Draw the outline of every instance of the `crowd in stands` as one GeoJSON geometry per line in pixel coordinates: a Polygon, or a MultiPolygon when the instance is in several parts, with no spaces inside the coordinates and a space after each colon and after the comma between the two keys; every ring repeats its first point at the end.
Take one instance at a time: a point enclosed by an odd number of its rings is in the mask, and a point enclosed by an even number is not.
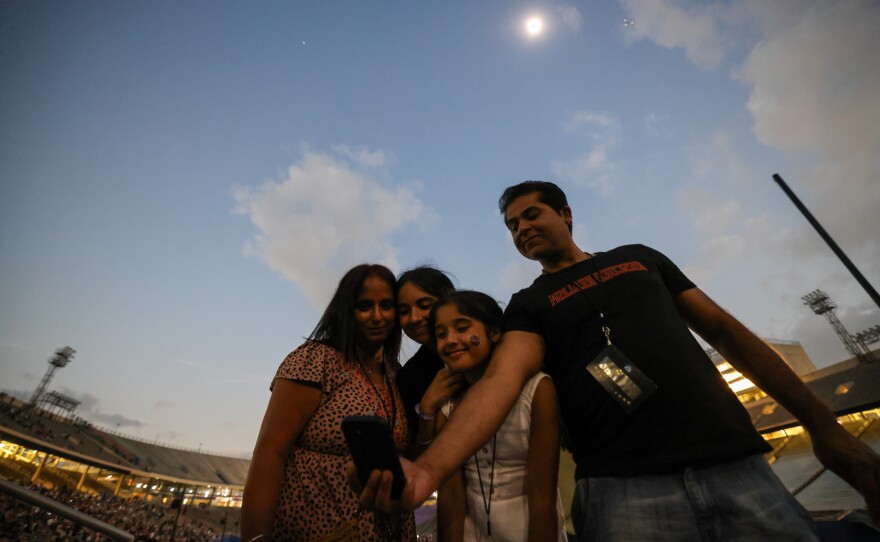
{"type": "MultiPolygon", "coordinates": [[[[93,494],[102,488],[91,487],[92,493],[74,490],[70,477],[47,467],[40,476],[46,488],[23,482],[32,478],[33,469],[20,469],[18,461],[11,460],[3,463],[0,475],[10,480],[16,480],[30,489],[134,535],[139,542],[162,542],[170,540],[174,529],[174,540],[197,542],[217,540],[222,531],[232,535],[238,531],[238,509],[215,510],[212,506],[201,509],[186,505],[178,511],[167,504],[93,494]]],[[[170,464],[184,463],[179,469],[186,470],[190,458],[173,455],[183,453],[152,445],[140,445],[155,454],[142,456],[121,439],[98,429],[79,417],[63,418],[0,392],[0,426],[31,436],[56,446],[61,457],[67,457],[66,450],[106,461],[147,471],[160,459],[171,454],[170,464]]],[[[0,542],[23,541],[102,541],[110,538],[61,517],[0,492],[0,542]]],[[[200,459],[219,473],[219,468],[206,456],[193,459],[200,459]]],[[[246,461],[236,458],[234,467],[246,461]]],[[[94,486],[89,478],[83,486],[94,486]]],[[[215,461],[231,461],[220,456],[215,461]]]]}
{"type": "Polygon", "coordinates": [[[143,467],[143,470],[150,470],[149,465],[141,466],[141,459],[111,436],[93,427],[92,426],[90,433],[91,436],[103,446],[132,465],[138,467],[143,467]]]}
{"type": "MultiPolygon", "coordinates": [[[[163,542],[171,540],[172,529],[175,541],[196,542],[206,542],[218,538],[220,533],[213,527],[187,517],[184,509],[175,522],[178,511],[166,506],[138,501],[130,501],[107,495],[98,496],[64,488],[50,490],[31,485],[30,489],[134,535],[138,542],[163,542]]],[[[48,542],[59,541],[91,542],[111,539],[42,509],[0,493],[0,542],[48,542]]]]}
{"type": "Polygon", "coordinates": [[[53,430],[42,423],[41,417],[35,414],[28,409],[23,409],[5,402],[0,402],[0,413],[13,422],[20,428],[35,436],[44,440],[55,440],[56,436],[53,430]]]}

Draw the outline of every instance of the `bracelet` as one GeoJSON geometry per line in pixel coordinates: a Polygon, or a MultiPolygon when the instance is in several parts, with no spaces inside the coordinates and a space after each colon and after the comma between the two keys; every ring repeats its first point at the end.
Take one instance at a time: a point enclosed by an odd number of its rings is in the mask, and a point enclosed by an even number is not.
{"type": "Polygon", "coordinates": [[[416,413],[421,419],[426,421],[430,421],[435,419],[434,415],[430,415],[425,414],[421,411],[420,404],[421,403],[416,403],[415,407],[414,409],[416,413]]]}
{"type": "Polygon", "coordinates": [[[249,540],[247,541],[250,542],[255,542],[261,539],[266,538],[271,538],[273,534],[269,533],[263,533],[257,535],[249,540]]]}
{"type": "Polygon", "coordinates": [[[433,437],[430,438],[426,441],[420,441],[416,436],[415,442],[419,445],[426,446],[430,444],[433,440],[433,437]]]}

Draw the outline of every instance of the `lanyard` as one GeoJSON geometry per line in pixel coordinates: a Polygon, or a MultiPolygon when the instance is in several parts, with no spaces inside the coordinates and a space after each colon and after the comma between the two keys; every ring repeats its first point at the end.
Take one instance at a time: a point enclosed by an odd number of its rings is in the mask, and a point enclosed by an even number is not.
{"type": "Polygon", "coordinates": [[[496,447],[497,432],[493,437],[492,444],[493,450],[492,455],[491,470],[489,482],[489,493],[488,500],[486,497],[478,459],[475,453],[473,457],[476,465],[482,498],[487,517],[487,533],[490,538],[492,536],[490,512],[492,495],[494,490],[494,478],[495,462],[497,446],[496,447]]]}
{"type": "Polygon", "coordinates": [[[599,253],[593,253],[590,258],[593,262],[595,270],[595,277],[599,294],[599,301],[598,306],[596,303],[586,290],[581,290],[598,312],[600,319],[601,330],[606,340],[607,346],[613,346],[610,337],[611,331],[606,322],[603,310],[603,291],[602,284],[604,281],[602,278],[597,259],[599,253]]]}
{"type": "Polygon", "coordinates": [[[387,369],[384,358],[383,360],[383,379],[391,404],[391,415],[389,419],[387,406],[379,390],[369,377],[361,362],[358,360],[358,364],[364,377],[374,391],[385,415],[388,419],[392,435],[393,434],[397,419],[397,412],[396,403],[393,392],[391,388],[389,379],[387,377],[387,369]]]}

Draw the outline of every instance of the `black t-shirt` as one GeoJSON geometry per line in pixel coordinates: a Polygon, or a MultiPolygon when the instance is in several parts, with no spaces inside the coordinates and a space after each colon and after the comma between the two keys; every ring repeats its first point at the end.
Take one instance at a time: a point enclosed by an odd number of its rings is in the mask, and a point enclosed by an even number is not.
{"type": "Polygon", "coordinates": [[[415,405],[419,403],[439,370],[444,366],[436,352],[426,345],[422,345],[418,350],[397,373],[396,383],[405,407],[411,435],[416,436],[418,429],[418,416],[415,412],[415,405]]]}
{"type": "Polygon", "coordinates": [[[504,316],[503,331],[526,331],[542,335],[545,345],[544,369],[557,385],[563,421],[577,467],[577,477],[598,476],[629,476],[677,471],[687,466],[700,466],[770,450],[755,430],[748,415],[690,331],[674,303],[675,296],[696,286],[665,256],[643,245],[627,245],[605,252],[554,273],[539,276],[531,286],[513,295],[504,316]],[[600,304],[614,344],[659,388],[636,411],[629,415],[584,368],[606,346],[598,312],[600,304]],[[598,270],[603,282],[596,281],[598,270]]]}

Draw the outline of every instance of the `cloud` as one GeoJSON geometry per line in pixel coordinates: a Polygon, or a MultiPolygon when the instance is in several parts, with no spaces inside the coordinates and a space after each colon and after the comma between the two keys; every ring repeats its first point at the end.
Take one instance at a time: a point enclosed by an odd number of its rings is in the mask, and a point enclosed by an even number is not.
{"type": "Polygon", "coordinates": [[[505,298],[509,298],[511,294],[529,286],[541,272],[541,268],[539,263],[524,258],[520,258],[512,261],[503,267],[499,278],[499,285],[500,291],[505,298]]]}
{"type": "Polygon", "coordinates": [[[620,125],[616,117],[606,112],[579,111],[563,124],[563,130],[576,136],[585,136],[591,143],[585,152],[568,159],[551,161],[550,168],[559,180],[595,190],[602,196],[612,193],[613,186],[610,180],[610,172],[616,167],[609,155],[619,139],[620,125]]]}
{"type": "Polygon", "coordinates": [[[143,428],[146,424],[137,420],[129,418],[121,414],[107,414],[100,411],[100,400],[96,397],[88,393],[80,393],[68,388],[62,388],[62,393],[80,401],[80,405],[77,408],[77,414],[91,421],[112,428],[143,428]]]}
{"type": "Polygon", "coordinates": [[[733,43],[725,31],[726,22],[733,16],[729,9],[720,4],[690,4],[677,0],[620,0],[628,15],[628,19],[633,20],[634,24],[626,27],[626,39],[631,42],[646,38],[663,47],[671,49],[679,48],[684,49],[687,59],[702,68],[713,68],[721,63],[733,47],[733,43]]]}
{"type": "MultiPolygon", "coordinates": [[[[699,263],[683,268],[686,274],[709,293],[738,292],[732,297],[717,300],[761,336],[800,340],[811,357],[820,367],[848,356],[828,324],[804,307],[800,297],[816,288],[824,289],[839,305],[838,315],[849,331],[854,333],[876,323],[880,315],[839,262],[806,222],[798,222],[794,228],[781,227],[764,211],[752,213],[739,202],[749,200],[757,176],[726,133],[718,133],[704,144],[689,146],[694,182],[681,188],[677,196],[677,205],[691,218],[698,255],[691,260],[699,263]]],[[[867,264],[866,269],[880,269],[880,258],[863,248],[853,258],[867,264]]]]}
{"type": "Polygon", "coordinates": [[[566,27],[573,31],[580,31],[582,18],[579,10],[574,5],[563,5],[556,8],[557,11],[560,15],[566,27]]]}
{"type": "Polygon", "coordinates": [[[711,283],[720,271],[731,265],[741,265],[747,255],[747,251],[755,249],[753,237],[766,235],[770,229],[764,217],[747,217],[736,198],[721,199],[699,185],[691,185],[682,188],[677,195],[677,205],[690,217],[701,251],[698,265],[691,265],[685,269],[686,274],[698,285],[711,283]]]}
{"type": "Polygon", "coordinates": [[[667,114],[662,114],[651,112],[644,117],[643,121],[645,132],[651,136],[661,138],[670,138],[673,134],[673,133],[670,123],[670,116],[667,114]]]}
{"type": "Polygon", "coordinates": [[[765,145],[782,150],[810,153],[817,161],[811,172],[799,172],[798,179],[790,179],[785,172],[780,172],[789,183],[805,187],[812,201],[820,202],[822,219],[826,228],[859,243],[871,244],[879,252],[877,230],[865,225],[878,224],[876,211],[880,206],[880,163],[876,158],[880,153],[880,102],[877,91],[880,87],[880,3],[852,0],[836,2],[818,2],[798,7],[776,27],[768,27],[766,39],[754,49],[736,76],[751,87],[747,108],[754,118],[754,134],[765,145]]]}
{"type": "Polygon", "coordinates": [[[365,166],[371,168],[380,168],[388,165],[389,161],[384,151],[380,150],[371,152],[365,147],[352,148],[346,145],[337,145],[332,147],[333,151],[339,155],[348,158],[358,165],[365,166]]]}
{"type": "MultiPolygon", "coordinates": [[[[621,0],[622,5],[637,22],[627,30],[630,40],[646,39],[664,47],[685,49],[691,62],[704,68],[716,65],[739,45],[750,44],[742,62],[731,74],[751,89],[745,108],[753,116],[753,132],[760,142],[771,148],[798,153],[815,161],[811,169],[780,173],[804,199],[822,204],[820,209],[813,209],[828,230],[852,241],[872,259],[880,252],[880,240],[866,224],[877,223],[876,209],[880,207],[880,163],[874,158],[880,154],[880,99],[876,98],[880,80],[880,4],[871,0],[815,0],[766,2],[753,0],[706,4],[676,0],[621,0]]],[[[714,170],[722,172],[731,167],[739,169],[743,166],[729,161],[714,170]]]]}
{"type": "Polygon", "coordinates": [[[305,148],[301,162],[290,167],[281,181],[269,181],[256,188],[241,186],[234,188],[235,212],[247,216],[258,230],[244,248],[244,253],[261,259],[287,279],[297,285],[316,308],[323,307],[330,296],[341,274],[353,265],[366,261],[382,263],[392,268],[397,266],[396,251],[389,238],[406,224],[415,221],[428,211],[409,187],[375,180],[387,173],[381,169],[389,164],[385,152],[339,145],[333,148],[333,153],[325,153],[305,148]]]}
{"type": "MultiPolygon", "coordinates": [[[[880,60],[875,52],[880,51],[880,5],[871,1],[854,0],[837,2],[790,3],[772,7],[756,1],[750,4],[756,17],[763,21],[766,37],[750,54],[735,76],[752,88],[746,108],[754,118],[753,130],[759,141],[770,147],[813,158],[813,167],[791,173],[780,172],[827,230],[832,234],[866,277],[875,284],[880,275],[880,237],[876,236],[880,199],[880,111],[880,60]]],[[[819,287],[826,291],[838,305],[837,315],[851,334],[858,332],[880,321],[880,311],[808,224],[804,222],[776,246],[776,280],[796,287],[800,295],[819,287]]],[[[847,356],[826,322],[800,305],[795,317],[770,322],[783,332],[804,337],[820,355],[833,361],[847,356]]],[[[791,306],[800,304],[795,295],[791,306]]]]}
{"type": "Polygon", "coordinates": [[[0,349],[17,351],[20,352],[29,352],[33,349],[30,346],[16,342],[0,341],[0,349]]]}
{"type": "Polygon", "coordinates": [[[583,217],[575,216],[573,218],[573,225],[572,236],[576,244],[583,249],[592,246],[592,242],[587,229],[583,223],[578,220],[583,217]]]}
{"type": "MultiPolygon", "coordinates": [[[[701,68],[713,68],[740,53],[731,76],[749,87],[749,97],[743,108],[753,117],[753,134],[762,145],[784,151],[804,166],[793,172],[779,171],[831,234],[835,236],[870,281],[880,276],[880,236],[875,235],[880,198],[880,99],[876,96],[880,83],[880,5],[870,0],[781,0],[773,2],[746,0],[707,4],[677,0],[620,0],[635,24],[626,28],[628,40],[647,39],[662,47],[683,49],[689,61],[701,68]]],[[[780,338],[801,338],[807,351],[821,366],[848,356],[827,323],[804,307],[799,296],[822,287],[839,304],[838,316],[852,333],[877,323],[880,313],[833,254],[804,220],[789,228],[773,222],[780,218],[739,203],[754,200],[755,182],[766,182],[770,171],[754,171],[757,166],[738,150],[731,135],[721,131],[684,149],[691,159],[692,182],[678,192],[678,206],[691,217],[699,255],[685,271],[700,283],[724,282],[738,297],[725,300],[760,334],[780,338]]]]}
{"type": "Polygon", "coordinates": [[[595,138],[603,131],[619,129],[619,124],[616,118],[606,112],[578,111],[571,118],[562,125],[566,132],[574,132],[586,130],[589,135],[595,138]]]}
{"type": "MultiPolygon", "coordinates": [[[[247,371],[231,370],[208,362],[198,361],[186,358],[176,357],[170,357],[169,361],[180,364],[180,365],[198,370],[205,374],[211,375],[210,379],[202,377],[202,385],[206,387],[226,385],[230,385],[237,386],[243,384],[251,385],[252,384],[263,385],[264,379],[247,371]]],[[[157,403],[155,407],[169,406],[171,403],[157,403]]]]}

